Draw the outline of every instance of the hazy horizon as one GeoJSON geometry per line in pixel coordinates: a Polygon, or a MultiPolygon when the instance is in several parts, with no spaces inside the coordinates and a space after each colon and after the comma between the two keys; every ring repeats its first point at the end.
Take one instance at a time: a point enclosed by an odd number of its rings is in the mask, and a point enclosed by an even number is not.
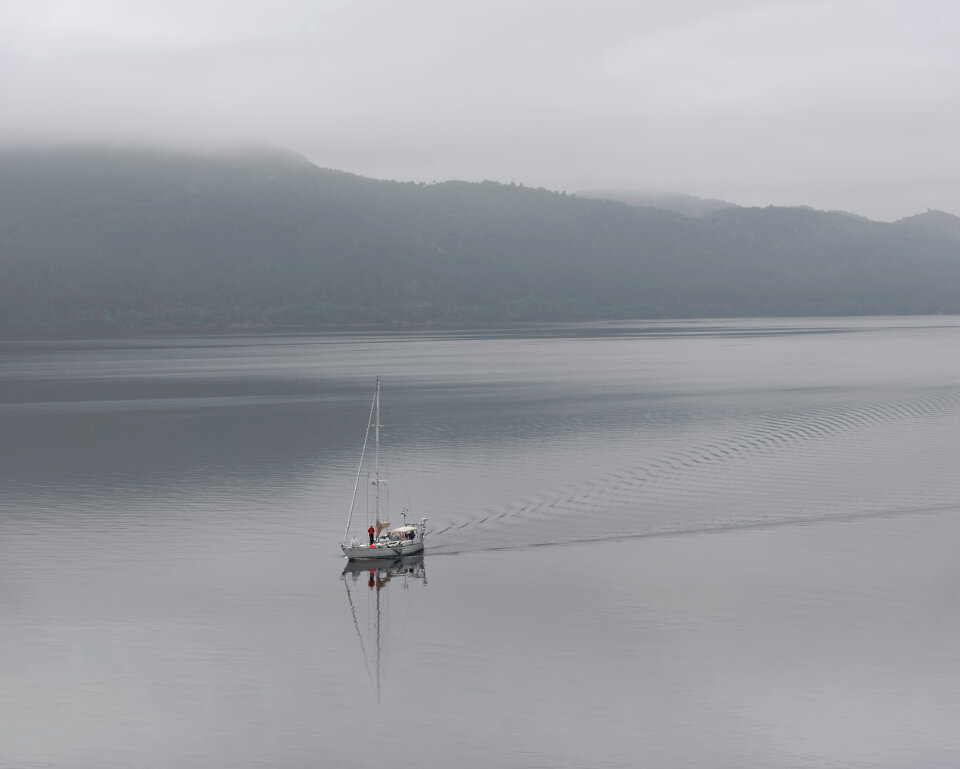
{"type": "Polygon", "coordinates": [[[378,0],[363,3],[286,1],[266,7],[230,5],[217,1],[124,4],[111,0],[15,0],[0,5],[0,141],[132,143],[175,147],[268,144],[303,154],[318,166],[396,181],[490,180],[575,193],[597,190],[678,193],[750,206],[806,206],[890,221],[931,209],[960,214],[960,106],[955,97],[960,78],[960,8],[943,0],[822,3],[743,0],[622,3],[524,2],[455,6],[429,0],[397,5],[378,0]]]}

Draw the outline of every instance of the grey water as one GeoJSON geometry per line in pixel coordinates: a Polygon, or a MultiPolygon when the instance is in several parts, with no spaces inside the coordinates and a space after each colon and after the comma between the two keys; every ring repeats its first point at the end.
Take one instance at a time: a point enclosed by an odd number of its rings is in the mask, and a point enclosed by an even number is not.
{"type": "MultiPolygon", "coordinates": [[[[423,767],[809,767],[948,767],[960,761],[960,318],[933,317],[669,322],[529,326],[473,331],[413,331],[0,342],[0,767],[370,767],[390,762],[423,767]],[[427,551],[421,562],[346,572],[339,552],[376,376],[382,377],[382,457],[391,519],[428,517],[427,551]]],[[[362,482],[353,533],[363,537],[370,497],[362,482]]]]}

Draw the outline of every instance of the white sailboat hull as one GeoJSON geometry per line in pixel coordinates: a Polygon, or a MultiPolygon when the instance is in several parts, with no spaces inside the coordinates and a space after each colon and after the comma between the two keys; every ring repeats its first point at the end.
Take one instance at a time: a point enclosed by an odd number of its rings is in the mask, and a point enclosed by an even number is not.
{"type": "Polygon", "coordinates": [[[424,544],[422,540],[417,541],[384,543],[378,542],[371,546],[362,544],[354,545],[341,545],[344,555],[351,560],[383,559],[385,558],[394,559],[423,552],[424,544]]]}

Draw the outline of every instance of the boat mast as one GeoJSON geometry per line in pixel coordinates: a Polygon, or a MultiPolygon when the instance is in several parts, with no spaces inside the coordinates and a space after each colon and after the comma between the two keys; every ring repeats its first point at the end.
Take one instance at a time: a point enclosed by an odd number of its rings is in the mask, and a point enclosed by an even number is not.
{"type": "MultiPolygon", "coordinates": [[[[377,380],[377,388],[372,403],[367,425],[357,473],[348,518],[344,535],[343,544],[346,544],[356,500],[360,478],[362,471],[365,452],[368,441],[371,423],[374,415],[374,408],[378,407],[379,399],[379,377],[377,380]]],[[[376,436],[379,438],[379,431],[376,436]]],[[[377,420],[379,423],[379,415],[377,420]]]]}
{"type": "Polygon", "coordinates": [[[376,413],[375,436],[375,483],[376,487],[375,500],[375,510],[376,522],[380,523],[380,490],[379,467],[380,433],[380,380],[377,376],[375,399],[376,413]]]}

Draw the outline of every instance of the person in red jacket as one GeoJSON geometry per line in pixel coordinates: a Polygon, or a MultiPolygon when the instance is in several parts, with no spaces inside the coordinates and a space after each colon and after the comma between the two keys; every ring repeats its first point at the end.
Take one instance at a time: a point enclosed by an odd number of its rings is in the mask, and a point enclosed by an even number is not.
{"type": "Polygon", "coordinates": [[[369,541],[370,545],[374,545],[375,530],[372,525],[368,528],[367,532],[369,536],[369,541]]]}

